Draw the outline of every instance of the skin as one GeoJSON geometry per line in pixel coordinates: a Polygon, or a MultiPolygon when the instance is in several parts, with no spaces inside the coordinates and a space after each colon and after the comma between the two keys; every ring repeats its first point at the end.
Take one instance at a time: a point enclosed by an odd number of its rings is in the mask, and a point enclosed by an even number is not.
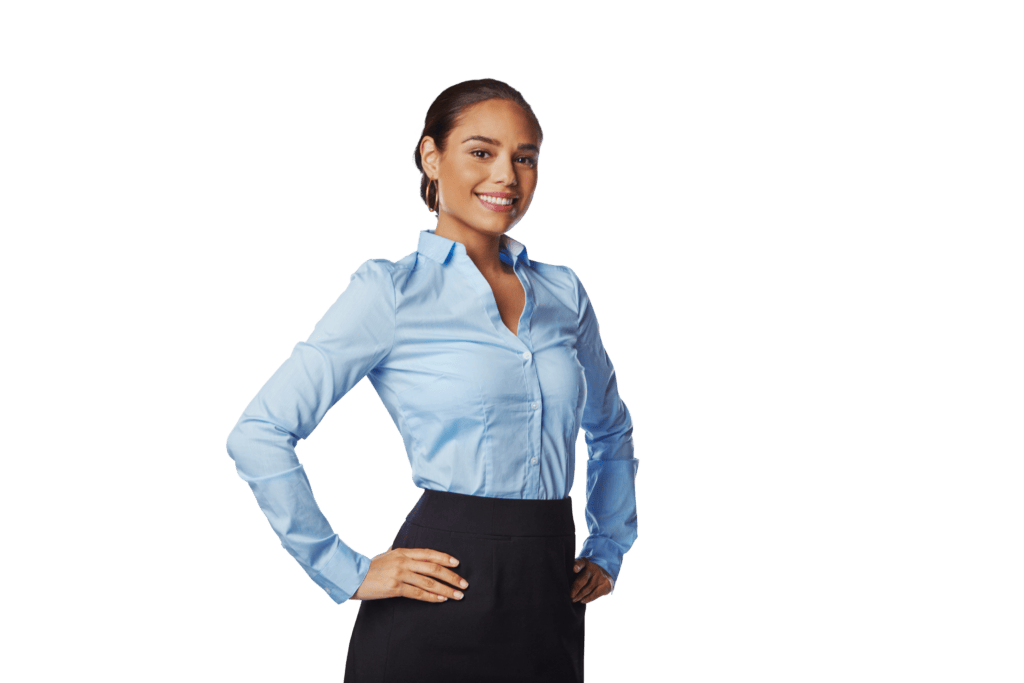
{"type": "Polygon", "coordinates": [[[579,602],[588,603],[611,592],[612,586],[612,581],[610,576],[604,568],[586,558],[577,558],[573,569],[578,575],[574,581],[570,591],[573,602],[579,602]]]}
{"type": "Polygon", "coordinates": [[[432,137],[426,136],[420,144],[420,155],[423,160],[423,172],[432,180],[436,180],[439,200],[436,235],[465,245],[467,254],[487,281],[502,281],[505,274],[514,275],[497,255],[501,237],[521,221],[532,203],[540,174],[541,144],[540,133],[535,122],[517,103],[502,99],[489,99],[467,107],[445,141],[442,153],[432,137]],[[518,198],[510,212],[500,213],[488,210],[476,197],[476,193],[513,193],[518,198]],[[477,139],[467,139],[475,136],[484,137],[497,143],[477,139]]]}
{"type": "MultiPolygon", "coordinates": [[[[464,109],[456,125],[449,133],[442,152],[432,137],[426,136],[419,143],[423,169],[429,178],[437,181],[439,201],[436,235],[464,244],[469,257],[491,287],[501,318],[510,331],[516,333],[525,302],[525,292],[512,267],[503,263],[498,256],[501,237],[523,217],[528,209],[537,184],[537,162],[540,144],[539,132],[526,112],[514,102],[495,99],[474,104],[464,109]],[[494,212],[483,204],[478,193],[512,193],[516,198],[510,212],[494,212]]],[[[390,549],[373,558],[368,573],[353,598],[362,600],[403,597],[429,602],[442,602],[450,598],[460,600],[466,596],[457,588],[468,588],[467,582],[450,568],[458,566],[458,560],[445,553],[430,549],[390,549]]],[[[603,568],[585,558],[577,558],[574,564],[575,578],[570,590],[570,598],[575,602],[588,603],[611,592],[611,578],[603,568]]]]}

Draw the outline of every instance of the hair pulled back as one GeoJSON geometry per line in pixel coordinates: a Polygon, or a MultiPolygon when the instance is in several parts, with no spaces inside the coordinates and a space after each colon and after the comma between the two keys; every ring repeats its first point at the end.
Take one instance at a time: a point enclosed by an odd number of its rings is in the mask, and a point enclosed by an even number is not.
{"type": "MultiPolygon", "coordinates": [[[[543,136],[540,125],[530,106],[519,91],[504,82],[493,79],[478,79],[465,81],[452,86],[441,92],[428,109],[423,130],[417,142],[414,157],[415,165],[421,172],[420,196],[429,208],[432,202],[427,198],[428,177],[423,170],[420,144],[425,136],[431,137],[439,151],[444,151],[448,135],[457,124],[464,110],[471,105],[491,99],[500,99],[510,101],[520,105],[537,127],[539,141],[543,136]]],[[[436,183],[434,192],[436,196],[436,183]]]]}

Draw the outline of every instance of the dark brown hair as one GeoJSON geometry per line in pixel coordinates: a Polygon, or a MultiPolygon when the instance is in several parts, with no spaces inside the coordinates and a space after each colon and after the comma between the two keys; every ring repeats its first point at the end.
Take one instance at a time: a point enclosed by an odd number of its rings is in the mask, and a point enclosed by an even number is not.
{"type": "Polygon", "coordinates": [[[536,126],[539,140],[543,138],[541,127],[533,111],[520,92],[504,82],[493,79],[480,79],[461,82],[446,89],[440,93],[428,109],[423,130],[417,142],[414,158],[416,166],[421,172],[420,196],[426,204],[430,206],[426,193],[429,180],[423,169],[420,147],[423,138],[428,136],[433,139],[438,150],[443,152],[450,132],[458,123],[459,118],[468,106],[491,99],[502,99],[516,103],[526,112],[536,126]]]}

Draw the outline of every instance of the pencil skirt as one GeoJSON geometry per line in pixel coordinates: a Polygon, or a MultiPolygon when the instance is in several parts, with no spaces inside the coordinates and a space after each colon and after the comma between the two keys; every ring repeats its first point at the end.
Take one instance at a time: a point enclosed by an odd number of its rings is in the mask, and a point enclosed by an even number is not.
{"type": "Polygon", "coordinates": [[[429,548],[447,553],[460,561],[452,570],[468,582],[463,599],[434,603],[400,597],[361,602],[349,645],[344,683],[463,682],[484,683],[510,681],[575,683],[584,681],[584,603],[573,603],[570,596],[576,539],[570,498],[551,500],[500,499],[429,490],[425,490],[394,539],[393,548],[429,548]]]}

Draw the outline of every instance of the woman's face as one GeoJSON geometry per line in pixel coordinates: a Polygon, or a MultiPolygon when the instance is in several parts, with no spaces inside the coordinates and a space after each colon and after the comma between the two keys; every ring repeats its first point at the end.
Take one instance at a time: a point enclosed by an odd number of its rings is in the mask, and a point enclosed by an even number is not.
{"type": "Polygon", "coordinates": [[[506,100],[492,99],[471,105],[464,110],[458,124],[449,132],[444,153],[438,153],[428,137],[420,144],[428,176],[438,179],[439,207],[438,229],[455,236],[466,229],[498,237],[507,231],[525,215],[537,183],[537,165],[540,142],[538,132],[531,119],[519,105],[506,100]]]}

